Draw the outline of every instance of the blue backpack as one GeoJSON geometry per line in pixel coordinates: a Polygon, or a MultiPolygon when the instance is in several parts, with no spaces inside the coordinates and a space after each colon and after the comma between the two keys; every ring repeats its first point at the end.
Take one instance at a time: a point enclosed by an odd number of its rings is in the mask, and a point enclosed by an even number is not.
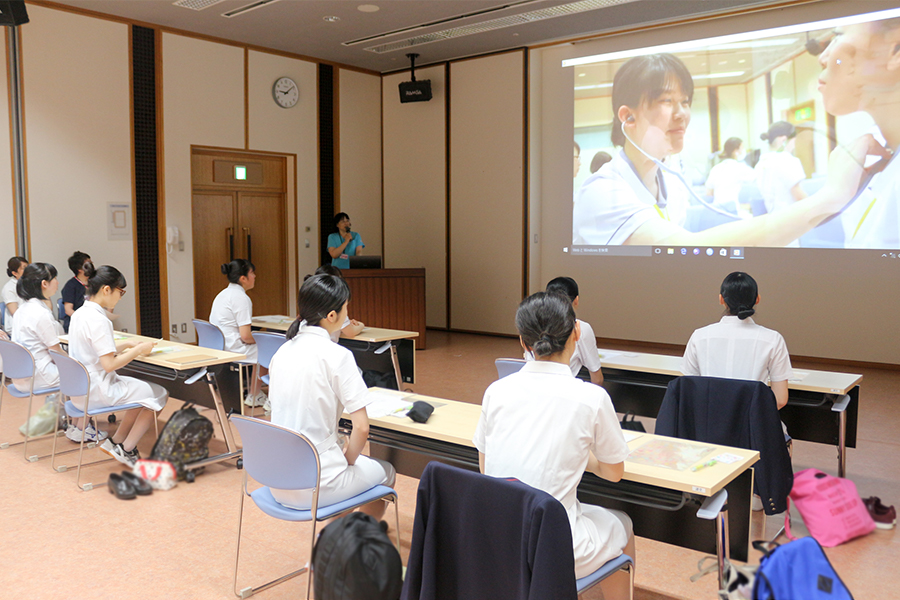
{"type": "Polygon", "coordinates": [[[756,541],[752,545],[763,553],[754,583],[752,598],[756,600],[852,600],[851,594],[832,566],[819,543],[813,537],[806,537],[781,545],[756,541]]]}

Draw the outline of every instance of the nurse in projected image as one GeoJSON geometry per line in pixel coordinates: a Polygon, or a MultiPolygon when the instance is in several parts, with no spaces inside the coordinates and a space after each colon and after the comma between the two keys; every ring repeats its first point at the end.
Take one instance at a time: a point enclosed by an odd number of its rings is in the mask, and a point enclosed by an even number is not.
{"type": "Polygon", "coordinates": [[[613,107],[612,140],[621,150],[595,174],[588,178],[576,194],[573,219],[573,243],[587,245],[702,245],[785,246],[843,208],[855,193],[863,174],[862,164],[867,153],[885,153],[870,135],[834,150],[829,160],[827,183],[819,192],[781,211],[746,220],[737,220],[694,233],[683,229],[684,213],[691,197],[711,210],[717,209],[696,198],[685,181],[663,162],[667,157],[681,152],[687,127],[690,123],[693,79],[681,60],[670,54],[653,54],[632,58],[620,67],[614,78],[612,95],[613,107]]]}
{"type": "Polygon", "coordinates": [[[892,155],[872,167],[872,171],[877,171],[858,196],[841,215],[847,248],[900,249],[900,162],[894,159],[896,150],[900,144],[900,122],[897,118],[897,112],[900,107],[900,18],[846,26],[836,31],[836,36],[818,59],[823,69],[819,79],[819,87],[826,110],[832,115],[840,116],[863,110],[873,118],[887,144],[885,152],[892,155]]]}

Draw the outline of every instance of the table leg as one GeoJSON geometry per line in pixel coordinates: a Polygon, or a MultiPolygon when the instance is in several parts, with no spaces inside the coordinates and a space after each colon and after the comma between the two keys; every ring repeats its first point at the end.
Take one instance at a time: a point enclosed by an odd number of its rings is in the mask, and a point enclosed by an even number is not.
{"type": "Polygon", "coordinates": [[[234,458],[240,458],[242,455],[242,449],[237,448],[229,420],[223,404],[214,373],[209,370],[206,374],[206,379],[214,402],[217,419],[222,430],[228,452],[184,465],[186,469],[191,470],[234,458]]]}
{"type": "Polygon", "coordinates": [[[725,563],[729,556],[730,541],[729,539],[728,510],[726,505],[718,514],[716,521],[717,538],[716,543],[717,550],[718,572],[719,590],[724,589],[726,584],[725,575],[725,563]]]}
{"type": "Polygon", "coordinates": [[[396,345],[393,343],[391,343],[390,350],[392,363],[394,368],[394,372],[396,379],[399,391],[402,391],[404,383],[402,377],[396,345]]]}
{"type": "Polygon", "coordinates": [[[845,477],[846,463],[846,438],[847,416],[846,410],[839,413],[839,432],[838,455],[838,477],[845,477]]]}

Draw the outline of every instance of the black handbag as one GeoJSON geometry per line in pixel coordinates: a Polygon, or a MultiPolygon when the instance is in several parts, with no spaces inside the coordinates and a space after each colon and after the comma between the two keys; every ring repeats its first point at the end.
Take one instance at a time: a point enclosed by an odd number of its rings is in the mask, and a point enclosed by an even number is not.
{"type": "Polygon", "coordinates": [[[635,412],[629,411],[624,414],[620,423],[622,430],[630,430],[645,433],[646,431],[642,423],[642,422],[635,420],[635,412]]]}

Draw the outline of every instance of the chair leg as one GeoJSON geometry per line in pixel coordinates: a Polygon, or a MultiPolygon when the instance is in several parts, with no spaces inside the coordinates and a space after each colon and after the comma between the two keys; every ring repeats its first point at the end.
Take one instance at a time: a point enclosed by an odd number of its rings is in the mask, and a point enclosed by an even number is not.
{"type": "MultiPolygon", "coordinates": [[[[243,510],[245,490],[243,483],[240,491],[239,518],[237,540],[237,545],[235,561],[233,585],[233,590],[236,596],[244,598],[243,591],[239,592],[237,588],[237,582],[239,563],[241,539],[243,510]]],[[[246,479],[246,474],[243,475],[244,479],[246,479]]]]}
{"type": "MultiPolygon", "coordinates": [[[[24,447],[23,454],[23,458],[28,462],[36,462],[38,459],[37,455],[29,457],[28,452],[28,443],[31,437],[30,432],[30,428],[28,427],[32,411],[33,389],[29,396],[28,405],[28,409],[26,414],[24,447]]],[[[33,387],[33,379],[32,381],[32,389],[33,387]]]]}
{"type": "Polygon", "coordinates": [[[393,495],[393,502],[395,509],[395,520],[396,530],[397,548],[398,552],[401,552],[400,532],[399,519],[399,499],[397,495],[393,495]]]}
{"type": "MultiPolygon", "coordinates": [[[[245,410],[243,378],[244,372],[242,364],[238,364],[239,378],[239,399],[241,410],[241,415],[246,417],[245,410]]],[[[253,410],[251,407],[251,412],[250,416],[253,417],[253,410]]]]}

